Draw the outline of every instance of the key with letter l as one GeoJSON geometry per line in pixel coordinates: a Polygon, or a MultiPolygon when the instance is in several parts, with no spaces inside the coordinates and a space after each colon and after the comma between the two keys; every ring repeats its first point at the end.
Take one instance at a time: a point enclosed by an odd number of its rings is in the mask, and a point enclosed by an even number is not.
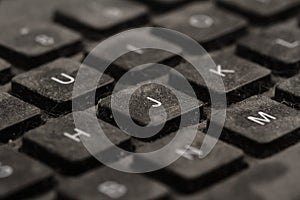
{"type": "MultiPolygon", "coordinates": [[[[12,81],[12,92],[35,105],[51,113],[57,114],[69,112],[72,108],[72,100],[75,98],[80,98],[92,91],[86,91],[78,97],[73,97],[72,92],[73,92],[74,82],[78,71],[80,67],[80,63],[69,59],[61,58],[45,65],[14,77],[12,81]]],[[[111,88],[113,82],[112,78],[104,74],[101,80],[100,80],[96,90],[96,99],[104,96],[108,94],[111,88]]],[[[91,67],[84,66],[83,71],[88,78],[92,79],[95,75],[95,71],[90,68],[91,67]]],[[[84,102],[83,108],[87,106],[94,105],[94,102],[89,102],[87,98],[84,102]]],[[[80,86],[84,88],[84,85],[80,86]]]]}
{"type": "Polygon", "coordinates": [[[289,30],[266,31],[264,32],[251,34],[243,38],[238,42],[237,51],[238,55],[251,60],[258,63],[271,69],[275,72],[279,74],[287,75],[292,74],[300,70],[299,66],[300,60],[300,30],[289,29],[289,30]]]}
{"type": "MultiPolygon", "coordinates": [[[[299,141],[300,127],[300,112],[270,99],[264,96],[255,96],[231,106],[227,110],[227,118],[224,126],[224,130],[221,136],[222,139],[243,149],[247,153],[256,157],[264,157],[269,156],[299,141]]],[[[219,125],[217,121],[215,125],[219,125]]]]}

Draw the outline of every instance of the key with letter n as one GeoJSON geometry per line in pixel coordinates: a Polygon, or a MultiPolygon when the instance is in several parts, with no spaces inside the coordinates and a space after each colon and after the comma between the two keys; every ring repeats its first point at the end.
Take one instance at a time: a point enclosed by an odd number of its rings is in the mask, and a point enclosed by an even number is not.
{"type": "MultiPolygon", "coordinates": [[[[296,110],[272,100],[267,97],[261,96],[255,96],[229,107],[227,110],[227,118],[224,126],[224,130],[221,136],[222,139],[239,147],[249,154],[256,157],[267,157],[299,141],[300,127],[300,112],[296,110]]],[[[214,123],[218,125],[218,122],[214,123]]]]}

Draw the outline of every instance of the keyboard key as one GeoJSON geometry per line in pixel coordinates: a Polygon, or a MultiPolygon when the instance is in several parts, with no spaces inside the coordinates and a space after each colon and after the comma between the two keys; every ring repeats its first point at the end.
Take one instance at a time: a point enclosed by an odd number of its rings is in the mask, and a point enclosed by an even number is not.
{"type": "Polygon", "coordinates": [[[17,152],[2,147],[0,150],[0,199],[22,199],[31,193],[35,193],[38,191],[40,192],[46,189],[50,189],[53,184],[52,175],[53,175],[51,170],[45,166],[44,166],[28,157],[17,152]]]}
{"type": "Polygon", "coordinates": [[[299,188],[299,184],[300,176],[299,172],[300,162],[298,162],[300,154],[300,146],[297,145],[277,155],[265,160],[245,171],[245,172],[231,178],[205,192],[198,194],[201,198],[197,199],[210,200],[227,199],[238,200],[243,199],[247,200],[258,199],[271,200],[294,199],[298,199],[300,195],[299,188]]]}
{"type": "Polygon", "coordinates": [[[12,63],[20,67],[26,67],[24,68],[34,67],[45,63],[55,59],[56,58],[72,54],[78,52],[82,48],[80,35],[72,32],[57,25],[51,24],[46,22],[38,21],[20,21],[11,23],[1,26],[1,29],[6,31],[0,33],[0,55],[12,63]]]}
{"type": "Polygon", "coordinates": [[[217,0],[217,3],[222,6],[231,10],[232,11],[236,11],[239,13],[243,14],[252,20],[253,23],[270,23],[288,16],[295,14],[300,5],[300,1],[298,0],[284,0],[286,1],[278,0],[251,0],[253,1],[245,0],[217,0]]]}
{"type": "Polygon", "coordinates": [[[277,100],[281,102],[286,102],[295,107],[299,109],[300,107],[300,87],[299,89],[300,81],[300,74],[298,74],[298,75],[291,78],[280,84],[276,87],[275,98],[277,100]]]}
{"type": "Polygon", "coordinates": [[[252,34],[241,39],[238,44],[237,49],[238,55],[254,61],[268,67],[273,70],[277,73],[282,74],[290,74],[295,72],[299,70],[300,56],[300,30],[289,29],[291,30],[282,30],[252,34]]]}
{"type": "MultiPolygon", "coordinates": [[[[61,169],[61,172],[73,175],[95,167],[99,165],[98,161],[94,159],[90,153],[86,149],[81,142],[79,136],[91,138],[92,135],[75,127],[72,114],[67,114],[69,115],[59,118],[50,120],[44,125],[28,132],[24,135],[23,144],[23,151],[56,168],[61,169]]],[[[102,121],[99,121],[103,130],[111,141],[118,146],[129,149],[130,147],[130,137],[119,129],[102,121]]]]}
{"type": "MultiPolygon", "coordinates": [[[[16,76],[12,81],[12,92],[29,102],[53,114],[59,114],[71,111],[72,107],[72,99],[81,97],[80,98],[92,91],[87,91],[83,94],[76,97],[72,97],[74,83],[77,73],[80,67],[80,63],[68,59],[62,58],[30,71],[16,76]]],[[[113,82],[112,78],[104,74],[98,85],[96,95],[97,99],[104,96],[109,92],[113,82]]],[[[90,80],[96,75],[94,70],[86,66],[83,71],[90,80]]],[[[84,108],[95,104],[92,102],[87,99],[85,105],[81,106],[84,108]]],[[[82,84],[83,89],[86,87],[82,84]]]]}
{"type": "Polygon", "coordinates": [[[10,64],[4,60],[0,58],[0,84],[4,84],[8,82],[11,78],[12,77],[11,70],[11,64],[10,64]]]}
{"type": "Polygon", "coordinates": [[[87,200],[85,199],[94,200],[105,200],[120,199],[141,200],[139,199],[148,200],[155,200],[164,199],[168,196],[168,192],[166,188],[161,184],[155,181],[153,181],[143,176],[136,174],[130,174],[121,172],[104,167],[98,170],[96,170],[75,179],[71,179],[68,181],[61,183],[59,189],[59,197],[68,200],[74,199],[79,200],[87,200]]]}
{"type": "Polygon", "coordinates": [[[234,40],[243,33],[245,32],[247,22],[243,19],[222,11],[209,3],[194,3],[180,9],[155,18],[153,22],[156,26],[160,26],[181,32],[191,37],[197,41],[206,48],[209,49],[219,47],[234,40]]]}
{"type": "MultiPolygon", "coordinates": [[[[197,156],[201,156],[201,152],[200,148],[204,139],[205,134],[199,131],[192,145],[184,145],[173,152],[169,153],[182,155],[178,160],[161,170],[152,174],[160,180],[173,187],[175,191],[188,192],[193,192],[204,187],[206,187],[244,168],[246,165],[243,161],[243,152],[235,147],[226,144],[220,141],[218,142],[211,153],[203,159],[202,159],[197,156]]],[[[135,152],[142,153],[152,152],[165,146],[172,140],[175,135],[175,133],[151,143],[146,143],[138,142],[135,152]]],[[[186,128],[185,132],[180,132],[183,134],[190,134],[189,128],[186,128]]],[[[171,155],[165,155],[167,156],[174,157],[171,155]]]]}
{"type": "Polygon", "coordinates": [[[227,117],[221,137],[225,141],[233,144],[243,149],[247,153],[256,157],[267,157],[299,141],[300,119],[300,112],[270,99],[264,96],[254,96],[228,108],[227,111],[227,117]]]}
{"type": "MultiPolygon", "coordinates": [[[[130,52],[120,57],[113,62],[109,67],[106,72],[107,73],[115,78],[119,78],[127,72],[133,69],[138,66],[149,63],[154,63],[163,64],[169,66],[175,66],[180,63],[181,58],[178,56],[168,52],[162,50],[156,49],[144,49],[140,50],[138,47],[131,44],[127,44],[124,48],[130,51],[130,52]]],[[[90,66],[93,66],[98,63],[97,60],[105,60],[105,58],[101,58],[101,55],[92,52],[95,46],[91,45],[87,50],[87,54],[90,53],[89,56],[92,62],[87,64],[90,66]]],[[[149,37],[148,42],[153,40],[149,37]]],[[[99,69],[99,65],[96,66],[96,68],[99,69]]],[[[131,71],[130,73],[135,73],[131,71]]]]}
{"type": "MultiPolygon", "coordinates": [[[[211,57],[217,65],[215,69],[208,68],[211,76],[210,80],[213,80],[217,77],[221,77],[223,81],[228,103],[236,102],[244,99],[255,94],[262,93],[268,89],[271,81],[270,79],[271,71],[260,66],[256,64],[240,58],[236,56],[229,52],[223,52],[215,54],[211,57]]],[[[195,69],[188,62],[183,62],[174,68],[179,72],[192,83],[192,85],[197,94],[198,98],[204,101],[209,101],[210,97],[208,92],[207,85],[203,79],[195,69]]],[[[224,93],[224,91],[216,91],[220,89],[208,88],[216,93],[220,92],[224,93]]]]}
{"type": "Polygon", "coordinates": [[[147,7],[131,1],[117,0],[113,1],[107,0],[97,1],[90,0],[82,2],[68,4],[64,6],[59,7],[57,10],[55,20],[65,25],[73,28],[77,30],[85,33],[91,36],[98,36],[96,35],[106,36],[110,34],[118,31],[127,27],[133,26],[137,26],[147,22],[147,7]]]}
{"type": "MultiPolygon", "coordinates": [[[[132,118],[134,122],[141,126],[149,125],[153,129],[157,127],[163,126],[160,133],[166,134],[177,129],[180,123],[180,119],[183,114],[189,116],[196,114],[202,117],[203,103],[189,96],[179,92],[177,93],[178,97],[170,90],[160,84],[152,83],[149,83],[139,86],[125,89],[113,94],[114,100],[113,99],[114,104],[120,106],[112,108],[111,105],[111,96],[101,99],[98,104],[98,117],[113,124],[115,124],[112,113],[112,109],[124,116],[124,120],[132,118]],[[129,105],[125,105],[124,99],[128,94],[132,94],[129,101],[129,105]],[[151,120],[148,113],[150,109],[153,109],[152,116],[151,120]],[[180,105],[177,98],[182,99],[182,108],[180,105]],[[126,110],[126,106],[129,106],[129,116],[126,110]],[[164,110],[160,109],[163,105],[164,110]],[[163,123],[166,118],[166,124],[163,123]],[[162,113],[165,112],[166,116],[162,113]],[[151,122],[151,125],[148,124],[151,122]]],[[[185,124],[186,126],[199,123],[200,122],[194,119],[190,119],[189,124],[185,124]]],[[[124,127],[128,125],[123,123],[123,130],[131,130],[131,127],[124,127]]],[[[151,139],[155,139],[152,137],[148,137],[142,134],[137,136],[151,139]]],[[[155,137],[160,135],[158,133],[155,137]]]]}
{"type": "Polygon", "coordinates": [[[17,98],[6,93],[0,93],[0,119],[1,117],[0,126],[0,141],[6,141],[10,139],[14,139],[27,130],[31,129],[37,126],[42,123],[40,110],[37,108],[29,104],[22,101],[17,98]]]}

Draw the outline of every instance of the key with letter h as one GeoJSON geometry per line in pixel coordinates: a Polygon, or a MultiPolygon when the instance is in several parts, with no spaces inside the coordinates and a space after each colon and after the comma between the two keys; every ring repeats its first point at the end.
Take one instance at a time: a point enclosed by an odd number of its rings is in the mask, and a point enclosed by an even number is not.
{"type": "Polygon", "coordinates": [[[263,96],[254,96],[232,106],[227,109],[227,118],[224,126],[224,130],[221,136],[222,139],[243,149],[250,155],[258,157],[264,157],[269,156],[299,141],[300,127],[300,112],[263,96]]]}

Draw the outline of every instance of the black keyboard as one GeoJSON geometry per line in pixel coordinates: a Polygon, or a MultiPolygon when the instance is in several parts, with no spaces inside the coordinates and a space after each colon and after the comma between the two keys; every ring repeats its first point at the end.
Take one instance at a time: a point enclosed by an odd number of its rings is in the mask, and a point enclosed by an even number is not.
{"type": "MultiPolygon", "coordinates": [[[[221,200],[225,199],[240,200],[300,200],[300,13],[300,0],[112,0],[0,0],[0,175],[0,200],[161,200],[165,199],[184,200],[221,200]],[[212,72],[222,78],[225,90],[222,94],[227,98],[227,114],[220,138],[211,153],[202,160],[200,148],[210,125],[223,126],[217,122],[210,119],[217,113],[211,113],[210,91],[215,92],[185,59],[166,51],[151,49],[139,50],[131,43],[125,47],[132,51],[120,57],[109,66],[96,87],[74,96],[73,91],[74,83],[81,64],[89,54],[96,60],[102,60],[101,55],[93,55],[92,49],[103,40],[129,29],[148,26],[168,28],[182,33],[194,39],[209,53],[217,66],[212,72]],[[192,144],[178,149],[170,154],[181,154],[180,158],[166,167],[151,172],[138,174],[121,172],[103,165],[95,159],[82,143],[81,138],[90,139],[92,135],[76,128],[73,117],[73,112],[80,112],[94,107],[98,120],[113,145],[130,152],[145,153],[161,148],[169,143],[178,129],[188,135],[189,129],[178,125],[183,116],[199,111],[201,117],[196,121],[191,119],[187,125],[197,127],[198,131],[192,144]],[[148,81],[133,92],[133,85],[124,85],[122,89],[113,94],[114,87],[124,74],[145,63],[158,63],[170,66],[186,78],[195,92],[195,97],[185,91],[179,91],[184,101],[183,107],[179,106],[177,97],[167,89],[147,79],[147,73],[158,73],[149,68],[130,74],[148,81]],[[147,126],[151,121],[163,127],[157,135],[146,139],[127,135],[113,117],[114,111],[142,126],[147,126]],[[161,121],[160,115],[153,120],[147,115],[149,108],[163,106],[166,112],[165,123],[161,121]],[[72,110],[72,101],[84,98],[84,102],[77,111],[72,110]],[[123,98],[132,91],[128,113],[123,98]],[[116,96],[119,109],[112,108],[111,101],[116,96]],[[89,94],[96,94],[95,102],[88,98],[89,94]]],[[[85,65],[87,83],[94,74],[95,66],[85,65]]],[[[119,159],[130,160],[130,156],[123,154],[119,159]]],[[[109,147],[100,154],[105,155],[113,149],[109,147]]]]}

